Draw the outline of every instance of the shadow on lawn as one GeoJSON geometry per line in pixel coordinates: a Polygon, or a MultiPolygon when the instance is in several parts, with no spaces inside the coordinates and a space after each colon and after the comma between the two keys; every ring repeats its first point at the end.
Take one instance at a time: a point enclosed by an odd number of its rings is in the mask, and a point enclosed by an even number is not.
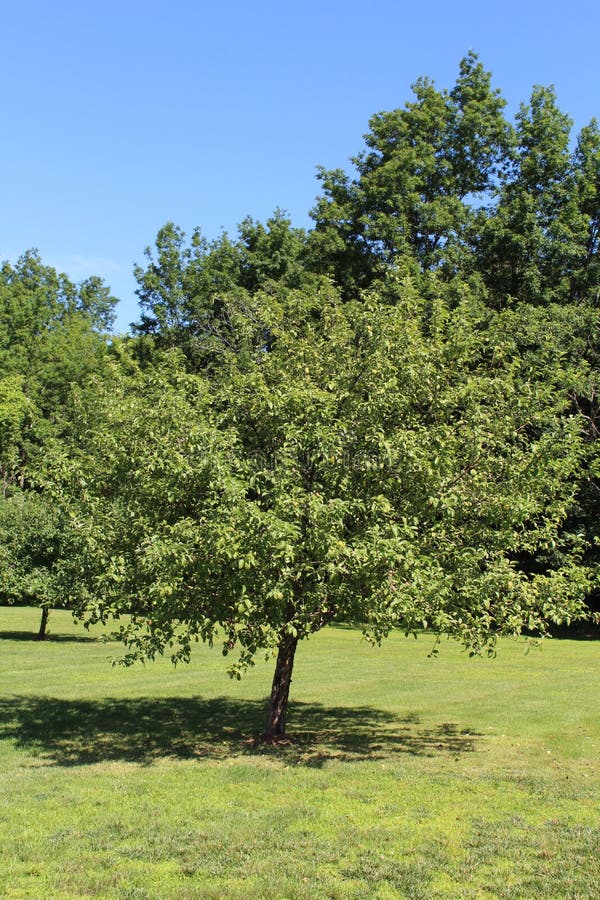
{"type": "Polygon", "coordinates": [[[0,640],[23,641],[29,641],[43,643],[87,643],[92,642],[99,643],[99,639],[91,635],[86,635],[76,634],[72,635],[66,634],[54,634],[49,630],[46,635],[40,642],[37,631],[0,631],[0,640]]]}
{"type": "Polygon", "coordinates": [[[231,699],[173,698],[102,699],[97,701],[73,701],[35,696],[0,699],[0,739],[9,739],[50,765],[78,765],[109,761],[135,761],[146,765],[158,759],[227,758],[254,755],[280,756],[290,763],[319,767],[329,760],[372,760],[402,754],[421,756],[466,753],[474,750],[476,734],[447,723],[431,728],[422,726],[417,715],[402,717],[370,707],[327,707],[319,704],[292,703],[288,721],[293,743],[272,747],[247,737],[260,734],[264,719],[265,702],[231,699]]]}

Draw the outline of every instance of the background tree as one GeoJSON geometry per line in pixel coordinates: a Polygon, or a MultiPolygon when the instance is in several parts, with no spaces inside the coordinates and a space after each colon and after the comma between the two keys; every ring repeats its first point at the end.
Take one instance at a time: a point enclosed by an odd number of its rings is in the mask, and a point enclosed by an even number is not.
{"type": "Polygon", "coordinates": [[[136,266],[135,271],[142,314],[140,322],[133,326],[134,333],[142,339],[137,348],[138,357],[152,355],[153,349],[180,348],[193,372],[205,366],[216,333],[222,342],[227,332],[233,337],[223,297],[234,289],[239,298],[252,296],[258,291],[279,286],[296,289],[316,282],[304,263],[306,237],[303,230],[294,228],[283,212],[278,210],[264,225],[248,217],[239,225],[237,240],[233,241],[225,233],[211,243],[203,238],[199,229],[195,230],[188,244],[184,232],[172,223],[167,223],[158,233],[154,249],[146,248],[147,267],[136,266]]]}
{"type": "Polygon", "coordinates": [[[41,615],[38,640],[46,639],[50,609],[54,607],[63,607],[69,605],[55,576],[58,562],[67,550],[67,521],[59,515],[57,508],[42,495],[31,491],[13,493],[0,501],[0,604],[34,605],[40,607],[41,615]]]}
{"type": "Polygon", "coordinates": [[[588,225],[576,187],[575,167],[569,144],[572,121],[558,109],[554,88],[535,87],[529,103],[521,106],[516,118],[515,147],[490,204],[479,218],[476,245],[477,267],[482,274],[493,303],[506,303],[509,297],[532,303],[548,303],[554,300],[568,300],[586,241],[588,225]]]}
{"type": "Polygon", "coordinates": [[[26,434],[31,425],[35,408],[24,391],[24,376],[17,374],[0,377],[0,474],[2,481],[2,498],[5,499],[11,488],[16,484],[23,487],[24,472],[23,457],[26,434]]]}
{"type": "Polygon", "coordinates": [[[37,473],[48,442],[62,433],[70,384],[83,382],[93,374],[102,372],[107,349],[104,331],[113,321],[115,300],[100,278],[91,278],[77,285],[51,267],[45,266],[37,253],[30,251],[22,256],[14,266],[4,262],[0,270],[0,474],[2,478],[2,493],[0,497],[0,598],[3,602],[39,604],[43,610],[39,637],[44,637],[49,607],[65,601],[52,588],[54,566],[64,545],[64,521],[60,521],[53,506],[40,491],[37,473]]]}
{"type": "Polygon", "coordinates": [[[439,282],[480,285],[492,306],[515,300],[539,304],[579,301],[598,292],[598,216],[600,140],[595,119],[580,133],[574,152],[571,147],[571,120],[558,107],[554,87],[534,87],[529,103],[521,105],[513,126],[504,116],[504,100],[473,52],[461,60],[458,79],[450,91],[437,89],[428,79],[419,79],[413,87],[415,99],[401,109],[378,113],[370,121],[363,151],[351,159],[357,173],[353,178],[342,170],[318,170],[323,190],[312,213],[316,227],[308,234],[308,265],[334,278],[346,297],[356,297],[376,281],[383,283],[390,269],[419,276],[422,291],[439,291],[439,282]],[[436,275],[431,289],[431,273],[436,275]]]}
{"type": "Polygon", "coordinates": [[[595,301],[596,305],[600,299],[600,130],[597,122],[594,118],[589,125],[581,130],[578,139],[575,154],[575,187],[577,203],[585,222],[585,235],[571,289],[572,299],[595,301]]]}
{"type": "Polygon", "coordinates": [[[421,273],[444,268],[449,278],[459,265],[465,268],[469,234],[477,205],[489,194],[507,161],[513,134],[503,115],[504,99],[491,85],[491,77],[472,52],[461,61],[457,82],[451,91],[438,91],[428,79],[419,79],[413,87],[415,99],[403,108],[377,114],[369,121],[370,130],[365,137],[366,150],[352,159],[358,175],[352,180],[340,170],[318,172],[324,190],[313,212],[316,227],[310,236],[311,260],[316,269],[331,274],[347,296],[354,296],[391,267],[421,273]]]}

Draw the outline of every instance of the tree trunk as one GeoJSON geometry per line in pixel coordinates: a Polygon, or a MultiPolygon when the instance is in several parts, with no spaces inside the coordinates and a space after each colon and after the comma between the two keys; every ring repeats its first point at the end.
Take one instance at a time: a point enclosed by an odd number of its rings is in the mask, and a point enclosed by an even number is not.
{"type": "Polygon", "coordinates": [[[49,611],[48,607],[44,606],[41,611],[41,617],[39,631],[38,630],[37,640],[42,641],[47,638],[47,626],[49,615],[49,611]]]}
{"type": "Polygon", "coordinates": [[[290,687],[296,649],[299,639],[285,634],[280,641],[272,687],[264,738],[267,742],[276,742],[286,738],[286,720],[290,687]]]}

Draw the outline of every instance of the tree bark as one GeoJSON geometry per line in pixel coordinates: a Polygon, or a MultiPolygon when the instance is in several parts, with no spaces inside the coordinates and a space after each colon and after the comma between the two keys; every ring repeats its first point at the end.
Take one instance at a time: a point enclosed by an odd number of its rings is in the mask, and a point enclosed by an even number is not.
{"type": "Polygon", "coordinates": [[[37,640],[42,641],[47,638],[47,626],[49,615],[49,611],[48,607],[44,606],[41,611],[41,617],[39,631],[38,630],[37,640]]]}
{"type": "Polygon", "coordinates": [[[279,645],[277,659],[273,681],[265,731],[264,740],[270,742],[277,742],[286,738],[286,720],[290,687],[296,649],[298,642],[298,638],[284,634],[279,645]]]}

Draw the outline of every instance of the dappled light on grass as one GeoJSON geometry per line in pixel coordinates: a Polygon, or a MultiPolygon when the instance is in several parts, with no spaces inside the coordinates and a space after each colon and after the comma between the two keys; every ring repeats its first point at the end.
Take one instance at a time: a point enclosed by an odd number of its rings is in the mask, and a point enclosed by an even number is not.
{"type": "Polygon", "coordinates": [[[174,698],[100,699],[96,701],[75,701],[37,696],[8,698],[0,700],[0,739],[8,739],[49,765],[82,765],[110,761],[129,761],[149,764],[162,758],[181,759],[223,759],[229,757],[270,754],[284,758],[286,762],[317,767],[331,760],[371,760],[401,754],[420,756],[467,753],[475,749],[476,733],[447,722],[425,728],[417,714],[400,716],[370,707],[331,707],[313,703],[296,703],[291,707],[290,731],[293,741],[275,748],[255,739],[262,731],[266,702],[225,698],[174,698]]]}

